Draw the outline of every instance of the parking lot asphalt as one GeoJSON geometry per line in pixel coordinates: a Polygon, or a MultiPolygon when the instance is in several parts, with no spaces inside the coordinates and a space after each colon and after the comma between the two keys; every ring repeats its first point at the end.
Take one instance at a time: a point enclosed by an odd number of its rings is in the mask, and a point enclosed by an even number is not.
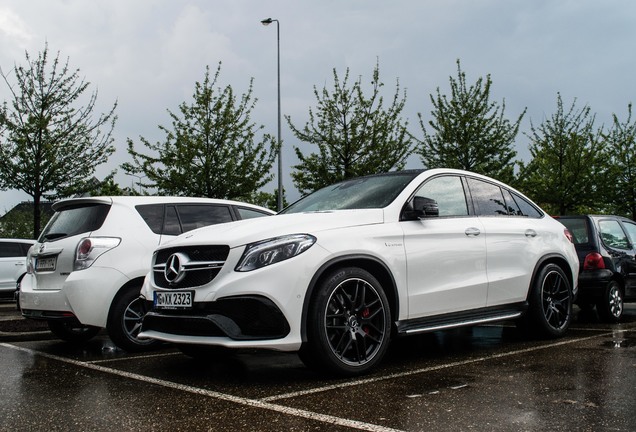
{"type": "MultiPolygon", "coordinates": [[[[144,354],[130,354],[116,348],[104,333],[82,346],[72,346],[54,338],[45,330],[0,332],[0,430],[25,431],[39,430],[60,431],[110,430],[151,431],[175,430],[326,431],[355,430],[388,431],[635,431],[636,423],[636,305],[627,305],[623,323],[612,325],[600,323],[595,314],[585,314],[577,310],[577,318],[565,338],[554,340],[527,340],[509,323],[439,332],[396,340],[382,366],[368,376],[352,379],[332,378],[307,369],[294,353],[244,352],[203,363],[191,359],[169,346],[144,354]]],[[[15,310],[1,304],[0,321],[21,319],[15,310]]]]}

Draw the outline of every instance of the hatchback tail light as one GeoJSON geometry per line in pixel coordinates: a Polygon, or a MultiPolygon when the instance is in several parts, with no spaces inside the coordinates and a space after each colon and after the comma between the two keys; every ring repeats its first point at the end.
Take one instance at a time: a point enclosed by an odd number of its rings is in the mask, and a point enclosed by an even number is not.
{"type": "Polygon", "coordinates": [[[104,253],[116,247],[120,244],[121,240],[120,238],[101,237],[96,237],[92,238],[85,238],[81,239],[76,249],[74,264],[74,270],[80,270],[88,268],[94,263],[96,259],[104,253]]]}
{"type": "Polygon", "coordinates": [[[605,264],[603,258],[598,252],[592,252],[587,255],[584,260],[583,267],[584,270],[588,270],[605,269],[605,264]]]}

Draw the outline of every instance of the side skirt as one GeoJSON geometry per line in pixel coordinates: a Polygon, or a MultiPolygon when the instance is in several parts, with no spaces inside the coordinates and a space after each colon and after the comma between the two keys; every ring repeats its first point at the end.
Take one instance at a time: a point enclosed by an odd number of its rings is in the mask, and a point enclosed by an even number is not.
{"type": "Polygon", "coordinates": [[[522,302],[513,304],[495,307],[475,309],[470,311],[425,317],[408,320],[396,321],[397,336],[404,336],[466,326],[470,326],[499,321],[518,318],[526,311],[528,306],[527,302],[522,302]]]}

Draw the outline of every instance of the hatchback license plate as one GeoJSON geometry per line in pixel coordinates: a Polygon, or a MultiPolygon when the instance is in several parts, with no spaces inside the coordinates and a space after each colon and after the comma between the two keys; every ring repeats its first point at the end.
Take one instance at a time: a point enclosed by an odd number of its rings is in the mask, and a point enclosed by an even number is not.
{"type": "Polygon", "coordinates": [[[49,257],[47,258],[38,258],[36,261],[36,271],[54,271],[56,267],[56,257],[49,257]]]}
{"type": "Polygon", "coordinates": [[[154,307],[160,309],[178,309],[191,308],[193,305],[193,291],[164,292],[160,292],[154,291],[154,307]]]}

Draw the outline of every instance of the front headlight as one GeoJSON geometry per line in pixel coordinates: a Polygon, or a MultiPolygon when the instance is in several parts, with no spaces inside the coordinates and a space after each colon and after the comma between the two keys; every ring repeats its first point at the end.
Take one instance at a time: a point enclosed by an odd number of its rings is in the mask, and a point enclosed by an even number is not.
{"type": "Polygon", "coordinates": [[[279,262],[289,259],[302,253],[308,249],[315,243],[316,239],[314,236],[307,234],[295,234],[286,236],[278,237],[250,244],[246,248],[235,269],[236,271],[243,272],[251,271],[257,269],[279,262]]]}

